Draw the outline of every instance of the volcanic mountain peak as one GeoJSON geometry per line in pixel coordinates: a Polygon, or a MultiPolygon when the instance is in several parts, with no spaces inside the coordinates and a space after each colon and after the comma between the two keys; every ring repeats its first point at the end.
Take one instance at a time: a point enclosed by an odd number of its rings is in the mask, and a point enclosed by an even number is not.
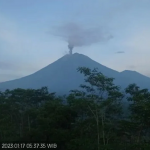
{"type": "Polygon", "coordinates": [[[59,94],[67,94],[70,90],[77,89],[78,89],[79,85],[84,83],[84,76],[78,72],[77,73],[77,68],[80,67],[87,67],[91,69],[98,68],[98,70],[106,76],[108,77],[115,78],[114,83],[124,88],[130,84],[135,83],[142,88],[146,88],[150,89],[149,87],[150,83],[150,78],[147,77],[140,74],[136,72],[127,71],[119,72],[106,67],[100,64],[86,56],[82,54],[74,53],[75,54],[66,55],[62,57],[56,61],[52,63],[38,71],[28,76],[18,79],[1,83],[0,84],[0,90],[10,89],[21,88],[25,88],[25,89],[29,88],[33,88],[35,89],[40,88],[44,86],[48,87],[50,92],[55,92],[59,94]]]}

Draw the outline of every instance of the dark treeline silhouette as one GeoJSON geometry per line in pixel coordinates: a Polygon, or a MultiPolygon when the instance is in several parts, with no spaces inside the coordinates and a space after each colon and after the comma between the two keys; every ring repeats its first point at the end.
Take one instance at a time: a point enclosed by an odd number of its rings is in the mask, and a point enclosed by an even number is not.
{"type": "Polygon", "coordinates": [[[140,89],[136,84],[132,84],[127,87],[124,94],[120,91],[119,87],[113,84],[113,78],[108,78],[95,69],[93,70],[83,67],[81,67],[77,70],[85,76],[85,85],[80,85],[81,90],[75,90],[71,91],[70,96],[62,97],[55,96],[55,93],[49,93],[47,87],[43,87],[40,89],[23,89],[7,90],[4,92],[0,92],[0,142],[26,141],[35,142],[55,142],[61,150],[150,150],[150,92],[146,89],[140,89]],[[128,116],[124,110],[124,100],[129,101],[128,110],[128,116]]]}

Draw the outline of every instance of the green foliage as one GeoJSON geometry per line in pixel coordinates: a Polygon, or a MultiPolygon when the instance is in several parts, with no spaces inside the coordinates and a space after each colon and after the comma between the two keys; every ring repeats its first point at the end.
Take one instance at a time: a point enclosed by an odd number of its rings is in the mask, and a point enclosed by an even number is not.
{"type": "Polygon", "coordinates": [[[0,141],[3,142],[5,141],[10,142],[14,141],[54,142],[58,144],[59,149],[64,150],[121,150],[149,150],[150,148],[149,141],[150,143],[150,92],[146,89],[142,89],[134,84],[129,85],[125,90],[127,96],[121,93],[119,87],[113,84],[113,78],[109,78],[105,76],[96,69],[91,70],[85,67],[79,67],[77,70],[85,76],[85,84],[80,85],[81,90],[72,90],[69,96],[65,97],[59,97],[55,96],[55,93],[49,93],[47,87],[43,87],[40,89],[23,89],[7,90],[4,92],[0,92],[0,141]],[[130,113],[128,117],[124,119],[123,108],[123,101],[126,98],[130,102],[128,110],[130,113]]]}

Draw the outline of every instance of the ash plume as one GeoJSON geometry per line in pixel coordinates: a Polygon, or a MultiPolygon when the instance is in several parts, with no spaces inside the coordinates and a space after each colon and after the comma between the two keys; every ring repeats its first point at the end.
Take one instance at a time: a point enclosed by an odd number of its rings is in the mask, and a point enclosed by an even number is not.
{"type": "Polygon", "coordinates": [[[73,45],[69,43],[68,46],[70,55],[71,53],[72,55],[72,51],[74,46],[73,45]]]}
{"type": "Polygon", "coordinates": [[[101,42],[105,42],[111,39],[113,37],[109,33],[102,28],[100,27],[89,28],[85,28],[81,26],[74,23],[69,23],[62,26],[55,28],[55,30],[53,30],[53,34],[60,37],[67,42],[68,42],[68,47],[70,51],[71,54],[72,52],[73,47],[77,47],[86,46],[101,42]]]}

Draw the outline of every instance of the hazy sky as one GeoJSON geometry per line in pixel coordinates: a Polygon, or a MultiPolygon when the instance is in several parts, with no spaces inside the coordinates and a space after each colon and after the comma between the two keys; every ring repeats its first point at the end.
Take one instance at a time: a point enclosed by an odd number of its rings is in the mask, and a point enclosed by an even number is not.
{"type": "Polygon", "coordinates": [[[0,0],[0,82],[3,81],[19,78],[33,73],[58,59],[68,52],[68,43],[63,38],[55,36],[51,33],[56,27],[60,27],[72,23],[78,24],[84,28],[101,28],[101,30],[110,34],[113,38],[104,42],[94,43],[90,45],[86,45],[81,47],[75,47],[73,51],[84,54],[96,61],[108,67],[118,71],[129,70],[135,70],[150,77],[150,41],[150,0],[0,0]]]}

